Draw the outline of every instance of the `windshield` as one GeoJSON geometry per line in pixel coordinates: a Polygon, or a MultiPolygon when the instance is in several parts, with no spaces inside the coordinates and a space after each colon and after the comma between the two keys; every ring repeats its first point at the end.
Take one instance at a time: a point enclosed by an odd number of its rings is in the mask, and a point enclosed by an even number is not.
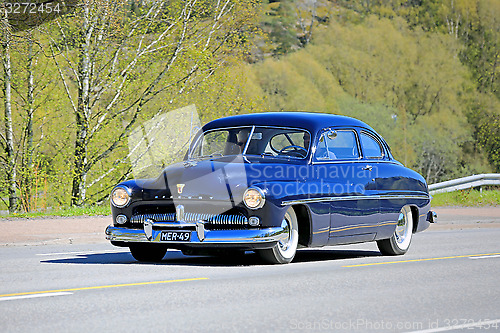
{"type": "Polygon", "coordinates": [[[293,158],[301,159],[306,157],[309,151],[310,139],[310,135],[306,130],[265,127],[239,127],[234,128],[211,130],[204,133],[198,138],[191,152],[190,157],[196,158],[237,155],[254,155],[293,158]]]}

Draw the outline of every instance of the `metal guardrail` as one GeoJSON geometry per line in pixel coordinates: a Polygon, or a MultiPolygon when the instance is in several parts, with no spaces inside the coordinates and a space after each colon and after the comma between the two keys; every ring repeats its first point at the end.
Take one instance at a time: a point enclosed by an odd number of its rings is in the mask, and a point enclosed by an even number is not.
{"type": "Polygon", "coordinates": [[[500,174],[480,174],[456,179],[429,185],[429,190],[430,194],[440,193],[444,192],[448,192],[476,187],[488,185],[500,185],[500,174]]]}

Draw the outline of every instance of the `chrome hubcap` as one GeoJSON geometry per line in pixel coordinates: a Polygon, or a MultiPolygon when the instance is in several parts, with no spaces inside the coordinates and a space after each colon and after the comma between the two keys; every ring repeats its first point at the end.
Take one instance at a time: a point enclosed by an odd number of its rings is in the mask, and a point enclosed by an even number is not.
{"type": "Polygon", "coordinates": [[[405,214],[401,213],[400,212],[397,225],[395,233],[397,244],[401,244],[404,242],[408,235],[407,220],[406,222],[405,214]]]}
{"type": "Polygon", "coordinates": [[[279,241],[279,246],[282,251],[286,251],[290,246],[291,236],[291,229],[289,223],[286,219],[283,219],[281,226],[283,229],[286,236],[286,238],[279,241]]]}

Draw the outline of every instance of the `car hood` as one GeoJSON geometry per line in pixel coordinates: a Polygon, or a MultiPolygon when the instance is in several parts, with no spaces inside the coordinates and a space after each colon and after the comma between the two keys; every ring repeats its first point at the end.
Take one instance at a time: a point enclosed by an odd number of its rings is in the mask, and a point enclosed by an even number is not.
{"type": "Polygon", "coordinates": [[[143,190],[143,200],[149,200],[169,198],[187,198],[237,201],[241,201],[243,193],[249,186],[265,182],[284,180],[284,169],[289,169],[304,163],[293,160],[287,160],[269,157],[244,157],[240,155],[172,164],[165,169],[157,179],[138,181],[143,190]]]}

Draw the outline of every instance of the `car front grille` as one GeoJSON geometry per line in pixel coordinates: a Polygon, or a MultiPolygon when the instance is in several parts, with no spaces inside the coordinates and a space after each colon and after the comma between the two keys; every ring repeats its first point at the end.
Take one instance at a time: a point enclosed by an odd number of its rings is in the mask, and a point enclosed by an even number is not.
{"type": "MultiPolygon", "coordinates": [[[[196,213],[192,213],[186,212],[184,216],[184,222],[196,222],[201,220],[206,222],[207,224],[217,226],[248,226],[248,218],[241,214],[218,214],[196,213]]],[[[152,220],[156,222],[171,222],[175,221],[176,213],[156,213],[154,214],[145,214],[133,215],[130,220],[131,224],[142,224],[148,219],[152,220]]]]}

